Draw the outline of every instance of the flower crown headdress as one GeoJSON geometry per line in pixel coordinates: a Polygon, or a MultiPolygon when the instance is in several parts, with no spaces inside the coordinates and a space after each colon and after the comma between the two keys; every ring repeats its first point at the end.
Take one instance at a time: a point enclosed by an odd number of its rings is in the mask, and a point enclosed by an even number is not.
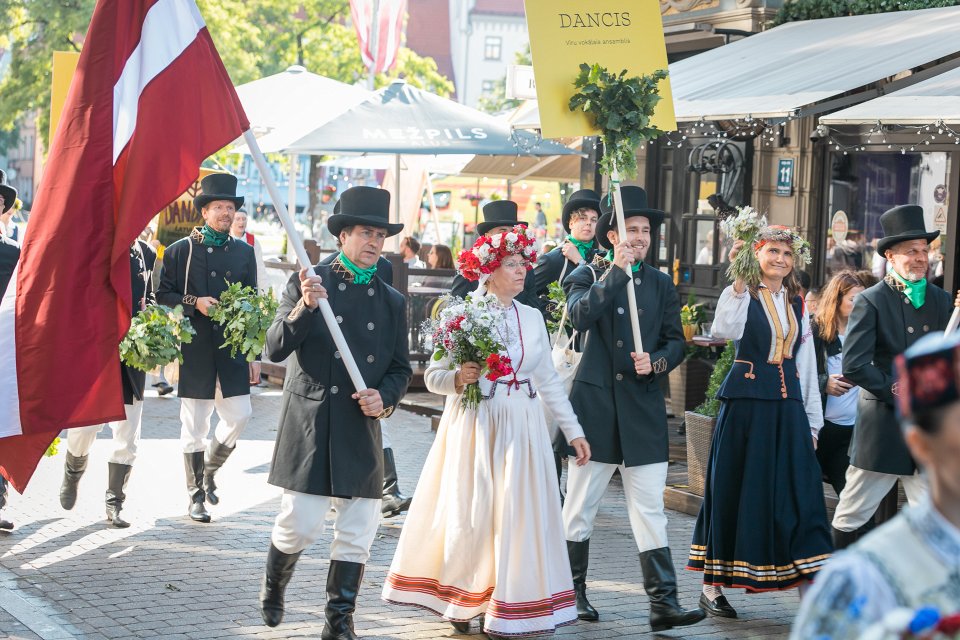
{"type": "Polygon", "coordinates": [[[484,280],[498,268],[507,256],[518,255],[524,259],[527,271],[531,269],[537,258],[537,254],[534,248],[534,238],[523,225],[515,225],[511,231],[501,233],[494,236],[480,236],[471,249],[462,251],[458,257],[458,271],[465,278],[470,281],[484,280]]]}
{"type": "Polygon", "coordinates": [[[753,244],[754,252],[758,251],[766,244],[772,242],[781,242],[790,245],[794,255],[794,268],[801,271],[811,262],[811,247],[808,241],[790,228],[782,225],[771,225],[761,230],[753,244]]]}

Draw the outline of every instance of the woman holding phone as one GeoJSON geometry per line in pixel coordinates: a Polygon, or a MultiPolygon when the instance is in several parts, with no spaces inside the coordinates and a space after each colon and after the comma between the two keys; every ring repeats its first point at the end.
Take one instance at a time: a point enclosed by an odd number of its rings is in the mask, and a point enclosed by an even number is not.
{"type": "Polygon", "coordinates": [[[866,281],[861,273],[843,271],[834,275],[822,292],[812,328],[816,357],[818,378],[824,414],[824,425],[819,435],[816,457],[824,474],[838,496],[845,485],[845,476],[849,461],[848,450],[857,413],[859,389],[842,376],[843,344],[847,325],[856,295],[875,283],[866,281]]]}

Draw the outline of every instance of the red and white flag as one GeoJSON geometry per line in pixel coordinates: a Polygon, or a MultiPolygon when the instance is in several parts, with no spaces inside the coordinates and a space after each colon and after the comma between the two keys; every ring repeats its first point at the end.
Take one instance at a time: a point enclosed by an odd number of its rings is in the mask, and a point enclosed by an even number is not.
{"type": "Polygon", "coordinates": [[[350,0],[351,18],[357,32],[363,61],[367,68],[374,73],[382,73],[392,68],[395,64],[403,33],[403,24],[406,13],[407,0],[350,0]],[[373,37],[374,25],[376,25],[376,38],[373,37]]]}
{"type": "Polygon", "coordinates": [[[61,429],[123,419],[118,344],[129,328],[131,313],[129,246],[156,213],[179,196],[196,179],[200,162],[241,135],[250,126],[194,0],[98,0],[34,204],[19,263],[0,308],[0,472],[22,492],[47,447],[61,429]]]}

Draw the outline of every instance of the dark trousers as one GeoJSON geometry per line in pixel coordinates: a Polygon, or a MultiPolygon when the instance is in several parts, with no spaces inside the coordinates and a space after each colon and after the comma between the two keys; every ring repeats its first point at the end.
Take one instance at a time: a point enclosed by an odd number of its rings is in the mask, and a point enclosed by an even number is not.
{"type": "Polygon", "coordinates": [[[848,453],[854,426],[842,426],[825,420],[819,435],[816,456],[822,471],[828,482],[839,496],[845,485],[845,474],[850,461],[848,453]]]}

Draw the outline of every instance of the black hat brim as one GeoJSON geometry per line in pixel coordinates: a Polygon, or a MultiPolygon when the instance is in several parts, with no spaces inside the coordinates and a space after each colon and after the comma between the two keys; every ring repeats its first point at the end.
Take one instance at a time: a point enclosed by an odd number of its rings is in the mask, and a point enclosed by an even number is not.
{"type": "MultiPolygon", "coordinates": [[[[598,221],[596,235],[597,240],[601,246],[609,250],[613,248],[607,237],[608,231],[613,228],[615,224],[613,220],[614,212],[612,211],[603,215],[598,221]]],[[[636,209],[624,211],[624,219],[639,216],[646,217],[650,222],[651,230],[656,229],[663,221],[665,216],[665,212],[653,209],[636,209]]]]}
{"type": "Polygon", "coordinates": [[[337,237],[344,228],[352,226],[366,226],[385,229],[387,233],[387,237],[391,237],[400,233],[404,229],[404,224],[396,224],[390,223],[384,224],[370,217],[349,215],[351,214],[332,214],[328,219],[327,226],[332,235],[337,237]]]}
{"type": "Polygon", "coordinates": [[[485,221],[477,224],[476,229],[478,235],[484,235],[489,231],[497,227],[506,226],[512,227],[518,225],[528,228],[528,223],[523,221],[485,221]]]}
{"type": "Polygon", "coordinates": [[[941,235],[941,231],[935,231],[931,232],[921,232],[900,234],[879,239],[877,243],[877,252],[880,256],[884,256],[886,250],[891,248],[898,243],[912,240],[925,239],[929,243],[941,235]]]}
{"type": "Polygon", "coordinates": [[[237,209],[243,206],[245,198],[236,196],[232,194],[201,194],[195,197],[194,201],[195,209],[199,212],[211,202],[221,200],[232,201],[237,209]]]}
{"type": "Polygon", "coordinates": [[[16,201],[18,194],[17,190],[10,186],[4,184],[0,186],[0,195],[2,195],[4,199],[4,203],[3,214],[10,210],[9,209],[13,207],[16,201]]]}
{"type": "Polygon", "coordinates": [[[561,218],[562,225],[566,232],[570,233],[569,221],[573,212],[581,208],[590,208],[594,210],[599,214],[600,212],[600,199],[578,198],[570,200],[563,206],[561,218]]]}

